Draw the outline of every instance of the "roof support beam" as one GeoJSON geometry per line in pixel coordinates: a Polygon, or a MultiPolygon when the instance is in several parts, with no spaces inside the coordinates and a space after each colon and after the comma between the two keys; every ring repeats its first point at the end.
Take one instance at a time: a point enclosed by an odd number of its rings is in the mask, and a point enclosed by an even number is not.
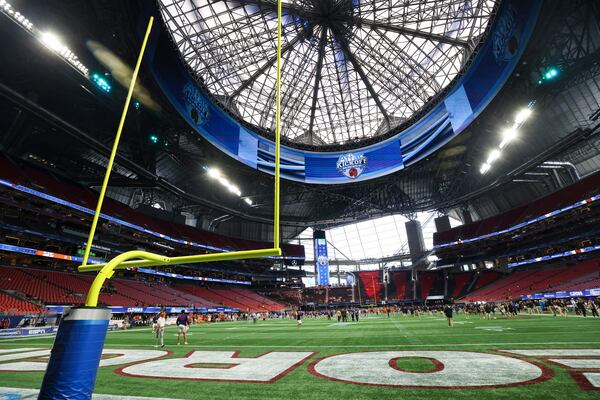
{"type": "Polygon", "coordinates": [[[311,145],[312,143],[314,122],[315,118],[317,101],[318,101],[318,94],[322,73],[323,62],[325,57],[325,48],[328,28],[325,26],[322,31],[320,39],[319,47],[318,60],[316,68],[315,82],[313,90],[313,95],[312,100],[310,120],[309,127],[309,133],[311,140],[311,145]]]}
{"type": "Polygon", "coordinates": [[[389,127],[390,125],[390,120],[389,116],[380,99],[377,93],[370,82],[362,67],[352,52],[351,52],[349,47],[344,36],[336,32],[336,38],[339,42],[340,46],[352,64],[354,68],[362,80],[370,94],[380,110],[389,127]]]}
{"type": "Polygon", "coordinates": [[[355,17],[353,20],[355,24],[368,26],[372,28],[376,28],[409,36],[421,38],[441,43],[449,44],[454,46],[469,47],[469,42],[461,39],[446,36],[417,30],[397,25],[355,17]]]}
{"type": "MultiPolygon", "coordinates": [[[[247,88],[261,75],[269,68],[274,64],[278,57],[274,56],[269,59],[247,79],[233,92],[230,94],[229,98],[233,99],[238,96],[241,92],[247,88]]],[[[287,52],[293,48],[299,41],[303,40],[306,36],[306,32],[303,31],[297,35],[289,42],[282,48],[281,53],[282,56],[287,52]]]]}

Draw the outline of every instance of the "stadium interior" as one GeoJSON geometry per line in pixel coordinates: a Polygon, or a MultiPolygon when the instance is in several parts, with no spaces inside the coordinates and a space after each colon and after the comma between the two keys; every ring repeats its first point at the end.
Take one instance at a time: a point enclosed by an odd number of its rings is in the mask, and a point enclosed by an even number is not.
{"type": "Polygon", "coordinates": [[[595,399],[600,385],[600,3],[593,0],[151,0],[0,0],[0,373],[0,398],[71,399],[96,399],[298,398],[515,399],[595,399]],[[275,248],[280,256],[148,265],[137,259],[113,272],[101,288],[97,308],[110,311],[96,358],[79,355],[92,369],[88,394],[58,390],[62,384],[56,361],[73,310],[88,310],[96,271],[80,272],[79,266],[102,265],[129,251],[146,251],[170,258],[275,248]],[[120,117],[125,124],[112,165],[111,154],[120,117]],[[94,219],[99,198],[104,199],[96,228],[94,219]],[[152,16],[146,49],[143,35],[152,16]]]}

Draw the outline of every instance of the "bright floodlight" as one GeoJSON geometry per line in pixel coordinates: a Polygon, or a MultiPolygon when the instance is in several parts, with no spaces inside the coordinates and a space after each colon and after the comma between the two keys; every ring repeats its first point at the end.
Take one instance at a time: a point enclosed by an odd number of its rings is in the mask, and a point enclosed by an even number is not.
{"type": "Polygon", "coordinates": [[[509,127],[511,128],[506,128],[502,133],[502,140],[499,146],[501,150],[502,149],[509,143],[515,139],[518,135],[518,133],[515,127],[509,127]]]}
{"type": "Polygon", "coordinates": [[[488,157],[487,164],[490,164],[497,160],[500,156],[501,154],[500,150],[496,149],[495,149],[491,151],[488,157]]]}
{"type": "Polygon", "coordinates": [[[531,116],[532,112],[533,111],[529,108],[525,108],[518,112],[515,118],[516,125],[517,124],[521,124],[525,121],[531,116]]]}
{"type": "Polygon", "coordinates": [[[492,166],[488,163],[484,163],[480,169],[480,173],[482,174],[485,174],[491,167],[492,166]]]}
{"type": "Polygon", "coordinates": [[[252,205],[253,204],[252,200],[248,198],[244,198],[244,203],[245,201],[248,205],[252,205]]]}
{"type": "Polygon", "coordinates": [[[215,178],[216,179],[220,177],[220,172],[218,169],[210,168],[208,170],[208,174],[211,178],[215,178]]]}
{"type": "Polygon", "coordinates": [[[227,189],[232,193],[238,195],[236,196],[241,196],[241,192],[239,188],[235,185],[228,183],[228,185],[226,185],[227,189]]]}
{"type": "Polygon", "coordinates": [[[46,32],[41,35],[40,39],[45,46],[54,51],[59,53],[65,49],[65,47],[60,40],[55,34],[48,32],[46,32]]]}

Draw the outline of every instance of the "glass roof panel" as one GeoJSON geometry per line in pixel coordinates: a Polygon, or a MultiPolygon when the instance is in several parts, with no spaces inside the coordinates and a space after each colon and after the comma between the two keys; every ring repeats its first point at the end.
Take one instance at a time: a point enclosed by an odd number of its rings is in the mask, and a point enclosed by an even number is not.
{"type": "MultiPolygon", "coordinates": [[[[326,235],[330,260],[349,260],[357,262],[368,259],[378,259],[395,255],[408,253],[408,241],[405,226],[408,219],[402,215],[393,215],[342,226],[326,230],[326,235]]],[[[437,214],[430,212],[416,214],[422,226],[424,241],[426,249],[433,249],[433,234],[435,230],[434,218],[437,214]]],[[[314,263],[314,250],[312,241],[313,229],[308,227],[291,243],[297,243],[305,246],[306,264],[314,263]]],[[[458,220],[450,218],[452,228],[461,224],[458,220]]],[[[346,270],[354,270],[353,266],[344,266],[346,270]]]]}
{"type": "MultiPolygon", "coordinates": [[[[293,143],[316,145],[340,144],[381,135],[401,124],[420,110],[451,82],[460,72],[476,48],[495,11],[498,0],[440,0],[420,1],[386,0],[283,0],[282,101],[282,135],[293,143]]],[[[231,112],[247,122],[268,130],[274,130],[274,118],[276,31],[276,0],[159,0],[161,14],[184,60],[211,93],[231,112]]]]}

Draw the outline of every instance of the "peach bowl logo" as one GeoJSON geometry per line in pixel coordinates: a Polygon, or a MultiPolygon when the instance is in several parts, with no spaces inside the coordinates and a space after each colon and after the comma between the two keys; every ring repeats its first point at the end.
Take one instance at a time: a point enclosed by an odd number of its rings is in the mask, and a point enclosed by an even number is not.
{"type": "Polygon", "coordinates": [[[328,260],[329,259],[325,256],[321,255],[322,256],[318,256],[317,260],[319,265],[324,266],[327,264],[328,260]]]}
{"type": "Polygon", "coordinates": [[[210,112],[207,104],[203,97],[200,93],[198,89],[192,84],[188,82],[183,89],[183,96],[186,107],[190,117],[198,127],[204,125],[208,120],[210,116],[210,112]]]}
{"type": "Polygon", "coordinates": [[[349,153],[340,156],[336,164],[337,170],[345,176],[351,179],[355,179],[361,175],[367,167],[368,161],[367,157],[362,154],[357,154],[349,153]]]}

